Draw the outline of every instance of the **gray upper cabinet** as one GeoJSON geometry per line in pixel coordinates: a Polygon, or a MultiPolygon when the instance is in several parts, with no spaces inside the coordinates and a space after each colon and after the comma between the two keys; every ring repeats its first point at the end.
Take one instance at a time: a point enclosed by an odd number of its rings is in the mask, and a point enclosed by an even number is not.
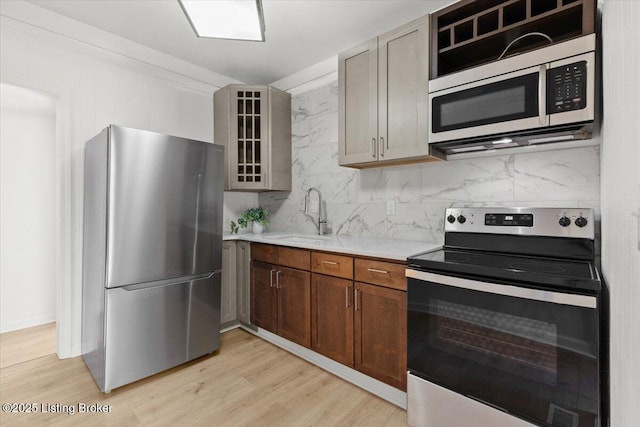
{"type": "Polygon", "coordinates": [[[368,167],[417,161],[436,160],[430,156],[427,138],[428,106],[428,16],[424,16],[345,52],[339,54],[339,164],[343,166],[368,167]]]}
{"type": "Polygon", "coordinates": [[[291,190],[291,96],[286,92],[267,86],[229,85],[214,93],[214,143],[225,145],[225,190],[246,191],[291,190]]]}

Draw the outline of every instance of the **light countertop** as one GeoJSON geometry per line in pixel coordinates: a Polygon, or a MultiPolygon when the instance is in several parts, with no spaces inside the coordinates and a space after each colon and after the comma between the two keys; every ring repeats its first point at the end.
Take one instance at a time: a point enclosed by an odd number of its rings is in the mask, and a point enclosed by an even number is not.
{"type": "Polygon", "coordinates": [[[344,253],[348,254],[404,261],[409,256],[442,248],[442,243],[377,238],[356,236],[347,236],[341,235],[337,236],[329,235],[320,236],[287,232],[279,232],[273,231],[260,234],[247,233],[235,234],[225,234],[222,240],[240,240],[268,244],[309,249],[330,252],[344,253]]]}

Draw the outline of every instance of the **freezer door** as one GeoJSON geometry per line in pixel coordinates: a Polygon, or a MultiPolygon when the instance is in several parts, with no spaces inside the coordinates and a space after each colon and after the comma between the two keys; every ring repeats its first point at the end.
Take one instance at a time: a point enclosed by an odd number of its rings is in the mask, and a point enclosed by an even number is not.
{"type": "Polygon", "coordinates": [[[141,285],[126,286],[106,290],[106,358],[104,391],[108,392],[115,388],[148,376],[217,350],[220,344],[220,272],[202,279],[153,286],[141,285]]]}
{"type": "Polygon", "coordinates": [[[207,143],[110,125],[108,182],[107,259],[107,288],[195,275],[221,269],[222,206],[223,188],[223,147],[207,143]]]}

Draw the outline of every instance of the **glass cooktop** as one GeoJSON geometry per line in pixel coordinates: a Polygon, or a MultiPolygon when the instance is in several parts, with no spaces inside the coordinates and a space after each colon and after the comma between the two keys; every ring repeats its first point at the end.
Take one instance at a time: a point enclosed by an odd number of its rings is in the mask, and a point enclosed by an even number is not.
{"type": "Polygon", "coordinates": [[[545,286],[554,286],[595,291],[600,290],[599,277],[592,263],[588,261],[503,254],[480,251],[449,249],[445,248],[438,251],[420,254],[408,258],[409,266],[420,270],[446,272],[457,274],[477,276],[492,279],[512,280],[545,286]]]}

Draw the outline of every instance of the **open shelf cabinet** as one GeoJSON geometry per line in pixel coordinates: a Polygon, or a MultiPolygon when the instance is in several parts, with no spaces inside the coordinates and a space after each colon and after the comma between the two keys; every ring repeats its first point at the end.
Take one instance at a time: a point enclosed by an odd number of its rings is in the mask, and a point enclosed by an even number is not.
{"type": "MultiPolygon", "coordinates": [[[[595,0],[462,0],[431,15],[431,48],[430,75],[431,79],[497,60],[506,47],[517,38],[528,33],[537,32],[545,34],[551,38],[554,43],[592,33],[595,28],[595,0]]],[[[550,41],[540,36],[528,36],[515,43],[505,55],[508,56],[548,45],[550,41]]]]}

